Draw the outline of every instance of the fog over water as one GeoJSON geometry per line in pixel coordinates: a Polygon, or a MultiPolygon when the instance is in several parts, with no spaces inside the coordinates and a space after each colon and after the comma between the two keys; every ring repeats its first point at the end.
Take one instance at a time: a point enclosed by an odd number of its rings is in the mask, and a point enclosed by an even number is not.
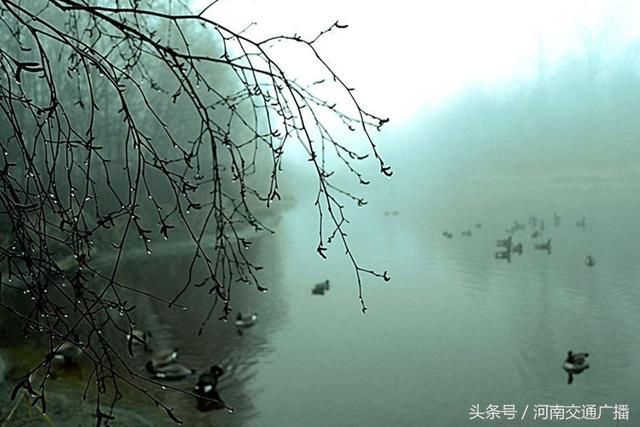
{"type": "MultiPolygon", "coordinates": [[[[289,313],[281,329],[269,339],[273,349],[256,377],[258,417],[252,425],[420,425],[448,426],[473,425],[468,416],[471,405],[514,404],[519,410],[536,405],[628,404],[636,409],[640,380],[637,333],[638,316],[637,257],[640,252],[636,219],[639,206],[637,122],[623,117],[636,117],[632,94],[635,79],[614,74],[605,84],[622,89],[606,89],[574,81],[576,68],[569,67],[550,95],[537,86],[503,97],[471,92],[441,114],[402,136],[407,151],[389,154],[398,174],[372,191],[369,207],[351,213],[354,247],[368,263],[389,269],[393,281],[389,284],[368,280],[364,289],[369,310],[363,317],[359,312],[353,275],[336,250],[328,263],[319,263],[313,253],[314,227],[302,203],[282,217],[281,242],[283,276],[279,284],[288,291],[289,313]],[[528,226],[512,236],[524,245],[524,252],[509,263],[494,258],[495,240],[506,238],[514,219],[528,226]],[[591,352],[592,367],[569,386],[561,364],[568,350],[591,352]],[[322,298],[310,296],[310,284],[330,277],[332,291],[322,298]],[[542,237],[532,239],[528,219],[533,215],[547,222],[542,237]],[[554,242],[551,254],[534,250],[534,245],[549,238],[554,242]],[[598,262],[592,269],[583,262],[589,254],[598,262]],[[584,215],[588,225],[584,230],[575,225],[584,215]],[[553,213],[560,215],[560,224],[554,226],[553,213]],[[454,235],[450,240],[441,235],[446,229],[454,235]],[[471,238],[460,234],[471,228],[471,238]]],[[[609,412],[597,425],[617,425],[609,412]]],[[[521,425],[538,425],[530,413],[521,425]]]]}
{"type": "Polygon", "coordinates": [[[570,55],[538,79],[470,90],[384,134],[382,146],[396,173],[391,180],[378,180],[368,191],[369,206],[350,210],[350,237],[361,261],[390,271],[392,282],[365,281],[366,315],[359,313],[353,273],[335,249],[328,262],[320,262],[315,254],[311,199],[305,204],[302,192],[296,192],[298,205],[284,214],[280,223],[281,276],[278,280],[290,308],[280,329],[268,340],[272,350],[264,360],[253,383],[258,416],[248,425],[415,425],[448,426],[474,425],[483,421],[469,419],[472,406],[515,405],[519,425],[537,425],[546,421],[534,418],[534,405],[579,405],[604,406],[599,420],[572,420],[573,425],[617,425],[612,411],[603,405],[629,405],[632,421],[640,392],[637,330],[640,293],[636,281],[640,248],[636,217],[640,207],[638,98],[640,94],[636,49],[632,46],[623,54],[595,65],[579,54],[570,55]],[[562,365],[568,350],[590,352],[591,367],[569,386],[562,365]],[[514,241],[523,244],[523,255],[513,255],[510,263],[495,258],[496,240],[506,238],[515,220],[526,227],[511,234],[514,241]],[[311,284],[330,277],[332,289],[323,298],[310,295],[311,284]],[[538,237],[533,237],[532,215],[546,224],[538,237]],[[533,248],[548,239],[553,242],[550,254],[533,248]],[[589,254],[597,261],[593,268],[584,264],[589,254]],[[586,228],[576,226],[584,216],[586,228]],[[461,234],[470,229],[470,238],[461,234]]]}
{"type": "MultiPolygon", "coordinates": [[[[374,78],[346,65],[347,73],[357,88],[359,72],[363,77],[363,98],[374,100],[377,86],[383,99],[373,106],[392,120],[373,136],[383,157],[395,170],[392,178],[383,177],[371,158],[357,164],[371,184],[364,186],[337,169],[334,183],[367,200],[367,206],[345,203],[350,249],[362,267],[390,273],[390,282],[364,274],[362,289],[368,312],[362,314],[355,271],[338,240],[329,247],[327,261],[318,256],[317,180],[304,155],[294,149],[286,160],[281,182],[283,201],[265,218],[276,234],[250,235],[249,259],[263,266],[259,276],[268,293],[240,284],[233,288],[232,315],[227,323],[214,318],[199,330],[212,304],[204,289],[190,288],[179,301],[188,311],[136,296],[128,302],[137,307],[138,328],[153,331],[156,346],[180,349],[180,362],[201,372],[216,362],[225,369],[217,390],[233,411],[196,412],[193,395],[165,392],[186,426],[430,426],[518,425],[631,426],[640,424],[640,284],[640,228],[640,45],[633,30],[620,26],[637,9],[623,1],[617,10],[589,1],[591,9],[569,30],[562,23],[573,22],[567,6],[534,15],[541,38],[517,33],[517,25],[496,20],[504,31],[512,28],[516,42],[508,44],[509,32],[491,32],[480,45],[505,43],[510,49],[487,50],[485,61],[504,65],[465,70],[465,61],[444,63],[440,53],[424,63],[408,56],[395,21],[387,36],[408,61],[403,72],[385,62],[386,81],[370,65],[374,78]],[[589,353],[590,368],[577,374],[570,385],[563,365],[568,351],[589,353]],[[584,414],[590,404],[602,410],[597,419],[547,420],[535,406],[558,405],[564,418],[584,414]],[[232,319],[237,312],[257,313],[257,323],[239,335],[232,319]],[[496,241],[511,238],[508,261],[496,253],[505,250],[496,241]],[[322,295],[312,295],[313,286],[328,280],[331,288],[322,295]],[[615,420],[615,406],[628,409],[628,420],[615,420]],[[449,86],[430,98],[421,82],[430,87],[449,86]],[[515,65],[502,57],[511,53],[527,64],[515,65]],[[498,409],[499,419],[485,420],[491,408],[498,409]],[[553,37],[559,27],[572,36],[553,37]],[[455,68],[448,83],[445,65],[455,68]]],[[[118,279],[167,300],[179,290],[193,257],[193,247],[176,240],[153,242],[153,253],[126,251],[118,279]]],[[[173,425],[166,415],[142,399],[126,403],[152,426],[173,425]]],[[[481,58],[471,32],[452,40],[449,54],[481,58]],[[468,40],[468,51],[458,50],[468,40]]],[[[527,12],[493,1],[483,15],[503,7],[524,23],[527,12]]],[[[410,19],[411,52],[415,53],[423,34],[415,29],[421,19],[410,19]]],[[[132,362],[142,372],[149,355],[139,352],[132,362]]],[[[180,390],[192,390],[194,377],[172,383],[180,390]]],[[[104,250],[95,266],[114,261],[104,250]]],[[[466,14],[461,24],[480,25],[466,14]]],[[[431,38],[418,57],[428,56],[431,38]]],[[[363,144],[347,134],[347,144],[363,144]]],[[[357,12],[345,5],[347,19],[357,12]]],[[[438,9],[443,19],[454,12],[438,9]]],[[[381,23],[381,12],[370,19],[381,23]]],[[[348,54],[337,49],[337,59],[348,54]]],[[[362,16],[353,26],[364,25],[362,16]]]]}
{"type": "MultiPolygon", "coordinates": [[[[582,55],[568,56],[540,78],[469,90],[380,134],[380,146],[395,172],[392,179],[377,178],[374,164],[368,172],[373,181],[369,187],[350,186],[370,202],[365,208],[348,207],[349,235],[354,253],[365,266],[390,270],[391,283],[365,277],[364,292],[368,313],[361,314],[354,273],[339,246],[334,245],[326,262],[317,256],[317,220],[313,202],[316,183],[294,156],[285,169],[290,175],[284,183],[290,204],[277,220],[276,237],[261,237],[254,256],[267,267],[262,280],[271,291],[263,296],[249,288],[236,295],[241,310],[258,310],[261,321],[240,339],[231,328],[211,328],[204,338],[190,338],[183,331],[195,328],[201,318],[167,317],[160,319],[169,341],[181,347],[186,361],[197,366],[219,359],[230,371],[218,390],[237,409],[234,414],[188,414],[186,419],[198,426],[210,424],[261,426],[373,426],[400,425],[457,426],[479,424],[469,419],[472,406],[515,405],[519,425],[533,426],[545,422],[534,418],[534,405],[629,405],[633,421],[640,391],[637,327],[640,321],[637,258],[640,252],[637,216],[640,207],[639,78],[634,47],[595,69],[582,55]],[[568,350],[590,352],[591,367],[569,386],[562,364],[568,350]],[[523,255],[514,255],[510,263],[495,258],[496,240],[508,237],[507,229],[517,220],[526,228],[513,233],[514,242],[523,243],[523,255]],[[329,278],[332,289],[323,296],[311,295],[312,285],[329,278]],[[541,237],[532,238],[531,215],[546,221],[541,237]],[[552,253],[535,250],[533,245],[552,239],[552,253]],[[587,254],[597,259],[594,268],[584,265],[587,254]],[[585,216],[585,229],[575,225],[585,216]]],[[[611,409],[604,409],[600,421],[572,421],[573,425],[616,426],[611,409]]],[[[168,289],[173,281],[164,269],[151,282],[168,289]]],[[[187,303],[195,313],[200,302],[195,292],[187,303]]],[[[187,398],[180,400],[188,412],[191,402],[187,398]]]]}

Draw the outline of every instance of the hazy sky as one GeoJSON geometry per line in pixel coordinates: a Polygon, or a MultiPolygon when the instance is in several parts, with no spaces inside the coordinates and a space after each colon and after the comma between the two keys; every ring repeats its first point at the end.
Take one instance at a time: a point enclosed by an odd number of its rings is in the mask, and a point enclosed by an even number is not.
{"type": "MultiPolygon", "coordinates": [[[[525,78],[536,76],[541,57],[547,66],[557,59],[571,53],[584,54],[587,39],[592,41],[605,56],[612,49],[607,48],[635,37],[640,31],[640,2],[600,0],[544,0],[528,1],[498,0],[472,1],[414,1],[410,0],[372,1],[326,0],[321,1],[279,0],[221,0],[208,11],[208,17],[239,31],[252,21],[258,22],[247,34],[256,37],[285,33],[312,37],[338,19],[349,28],[325,38],[319,48],[337,72],[344,76],[349,84],[356,87],[363,104],[372,112],[391,117],[395,123],[409,119],[422,108],[435,105],[471,85],[496,83],[512,77],[525,78]]],[[[208,0],[198,0],[197,4],[206,4],[208,0]]]]}

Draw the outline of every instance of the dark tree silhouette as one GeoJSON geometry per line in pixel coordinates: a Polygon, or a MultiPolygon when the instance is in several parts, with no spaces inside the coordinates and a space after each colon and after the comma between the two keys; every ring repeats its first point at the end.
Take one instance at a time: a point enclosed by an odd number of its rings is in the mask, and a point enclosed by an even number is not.
{"type": "Polygon", "coordinates": [[[363,313],[362,273],[389,280],[387,275],[361,266],[350,249],[345,231],[344,200],[363,205],[366,201],[332,182],[333,168],[343,167],[362,185],[368,184],[355,164],[372,156],[385,176],[392,173],[378,153],[371,134],[388,120],[367,113],[359,104],[352,89],[330,68],[316,48],[319,39],[346,26],[336,22],[312,39],[282,35],[255,41],[204,16],[204,11],[215,7],[215,1],[197,15],[177,0],[164,3],[165,11],[142,0],[99,1],[79,0],[0,0],[0,229],[0,307],[23,322],[26,335],[46,338],[51,354],[24,376],[13,394],[27,390],[45,410],[45,388],[52,361],[51,353],[62,342],[70,342],[82,350],[94,367],[86,388],[95,392],[98,425],[110,418],[122,383],[129,383],[177,419],[172,410],[147,390],[152,381],[129,368],[107,330],[127,337],[136,325],[134,307],[127,302],[132,292],[165,302],[168,306],[181,307],[180,296],[191,287],[200,287],[211,299],[211,313],[217,306],[223,317],[229,316],[233,283],[244,282],[264,291],[255,273],[262,267],[249,260],[244,250],[250,245],[245,230],[271,231],[262,219],[265,209],[280,198],[279,176],[286,145],[302,144],[318,181],[316,203],[319,220],[318,254],[323,257],[331,241],[339,240],[354,268],[363,313]],[[140,246],[151,255],[154,238],[170,239],[184,233],[193,244],[193,257],[181,291],[168,300],[117,279],[122,259],[140,246]],[[275,58],[274,50],[287,43],[313,57],[321,79],[310,84],[291,77],[275,58]],[[334,137],[334,123],[361,133],[369,150],[358,153],[334,137]],[[115,253],[107,271],[93,264],[98,254],[115,253]],[[26,300],[26,305],[8,304],[7,295],[26,300]]]}

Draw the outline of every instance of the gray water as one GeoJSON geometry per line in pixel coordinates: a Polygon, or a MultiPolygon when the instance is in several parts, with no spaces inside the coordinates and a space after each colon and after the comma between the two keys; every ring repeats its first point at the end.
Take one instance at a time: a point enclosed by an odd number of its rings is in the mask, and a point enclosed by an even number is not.
{"type": "MultiPolygon", "coordinates": [[[[318,221],[313,203],[315,183],[294,167],[289,168],[288,196],[295,196],[295,205],[280,212],[274,236],[255,237],[250,257],[265,266],[261,279],[270,292],[263,294],[250,287],[234,286],[233,309],[258,313],[258,323],[239,337],[232,323],[217,322],[217,313],[198,337],[198,329],[212,302],[204,289],[191,289],[180,301],[186,311],[131,295],[139,326],[154,333],[154,346],[180,349],[180,361],[200,371],[219,363],[226,371],[219,384],[220,395],[235,411],[197,412],[194,398],[183,393],[157,390],[188,426],[417,426],[450,427],[481,425],[639,425],[640,349],[637,330],[640,319],[640,231],[637,226],[640,209],[640,181],[637,109],[640,84],[627,68],[635,66],[631,60],[604,85],[576,84],[576,69],[560,75],[557,85],[497,100],[472,94],[446,109],[437,120],[415,119],[415,129],[394,129],[379,145],[386,159],[395,169],[394,179],[374,181],[370,187],[353,190],[370,200],[366,208],[347,207],[350,247],[363,267],[390,271],[390,283],[364,275],[363,290],[368,312],[362,315],[354,271],[338,242],[331,247],[325,262],[316,254],[318,221]],[[629,421],[616,422],[608,408],[597,421],[545,421],[533,418],[534,405],[589,405],[630,405],[629,421]],[[513,255],[511,264],[494,258],[495,240],[505,238],[514,219],[528,226],[512,236],[525,247],[522,256],[513,255]],[[589,352],[591,367],[569,385],[562,364],[568,350],[589,352]],[[515,405],[517,420],[470,420],[473,405],[484,411],[489,405],[515,405]],[[530,215],[545,219],[544,235],[534,240],[527,222],[530,215]],[[313,284],[329,279],[332,287],[323,297],[310,294],[313,284]],[[533,250],[533,244],[552,239],[552,253],[533,250]],[[596,266],[585,266],[586,255],[595,257],[596,266]],[[562,217],[559,226],[553,225],[554,212],[562,217]],[[585,216],[586,230],[575,226],[585,216]],[[451,240],[442,236],[444,230],[453,233],[451,240]],[[460,235],[471,228],[472,237],[460,235]]],[[[121,269],[123,283],[169,298],[182,286],[193,250],[171,241],[154,244],[152,255],[130,254],[121,269]]],[[[143,400],[121,403],[139,408],[139,415],[158,426],[173,425],[162,411],[143,400]]],[[[179,390],[191,390],[195,377],[169,384],[179,390]]],[[[147,356],[140,352],[131,365],[142,374],[147,356]]]]}
{"type": "MultiPolygon", "coordinates": [[[[401,209],[396,217],[385,215],[380,202],[357,218],[367,222],[350,228],[355,249],[368,264],[388,268],[393,279],[389,284],[373,279],[365,281],[366,316],[359,311],[353,271],[342,260],[338,249],[327,263],[314,256],[315,230],[303,205],[286,213],[281,221],[278,264],[282,273],[273,278],[289,307],[286,318],[268,340],[269,351],[257,356],[256,376],[246,385],[257,411],[247,426],[375,426],[398,425],[456,426],[482,424],[469,418],[471,405],[516,405],[518,425],[539,425],[545,422],[533,419],[533,405],[629,404],[632,426],[640,395],[640,376],[638,335],[640,291],[637,284],[640,243],[636,225],[639,202],[638,187],[586,187],[502,188],[470,185],[466,187],[432,189],[433,208],[425,210],[401,209]],[[529,214],[545,218],[546,226],[542,241],[552,238],[552,253],[534,251],[530,228],[516,233],[513,240],[524,244],[523,256],[514,255],[511,264],[493,258],[496,239],[507,237],[504,230],[516,219],[526,224],[529,214]],[[561,364],[568,350],[590,352],[592,366],[569,385],[561,364]],[[330,278],[332,289],[324,296],[311,296],[312,283],[330,278]],[[589,269],[583,261],[588,254],[595,256],[597,265],[589,269]],[[588,221],[586,231],[574,225],[584,215],[588,221]],[[553,211],[562,216],[560,225],[553,227],[553,211]],[[447,240],[440,233],[449,229],[455,236],[447,240]],[[461,237],[460,232],[471,227],[472,237],[461,237]],[[518,422],[527,404],[528,414],[518,422]]],[[[574,425],[616,425],[610,409],[597,421],[563,421],[574,425]]]]}
{"type": "MultiPolygon", "coordinates": [[[[196,332],[210,301],[194,289],[182,301],[189,310],[167,310],[164,305],[137,301],[140,326],[152,330],[156,346],[179,347],[181,361],[202,371],[215,362],[227,370],[218,387],[221,396],[235,411],[197,412],[193,397],[164,390],[161,394],[188,426],[389,426],[555,425],[616,426],[610,409],[604,411],[599,421],[542,421],[533,419],[534,405],[630,405],[629,421],[618,425],[635,425],[640,395],[640,345],[637,340],[640,294],[638,287],[640,236],[636,227],[640,188],[627,185],[562,185],[526,188],[515,186],[446,185],[435,182],[424,187],[420,202],[390,206],[388,191],[397,183],[382,184],[366,209],[351,210],[353,225],[348,228],[354,252],[365,267],[388,269],[392,279],[389,283],[366,277],[363,284],[368,313],[361,314],[354,272],[336,245],[324,262],[315,253],[317,232],[312,205],[303,197],[278,220],[278,237],[257,239],[253,255],[266,266],[263,282],[270,290],[265,295],[252,288],[236,287],[234,309],[259,312],[259,321],[240,338],[231,323],[212,321],[199,337],[196,332]],[[523,256],[513,255],[511,263],[494,259],[495,240],[507,237],[506,229],[516,220],[526,224],[530,214],[545,219],[544,236],[532,240],[529,226],[512,237],[524,246],[523,256]],[[561,365],[568,350],[590,352],[591,367],[569,385],[561,365]],[[472,404],[484,410],[490,405],[516,405],[516,420],[470,421],[472,404]],[[323,296],[310,295],[313,284],[329,278],[332,288],[323,296]],[[533,243],[552,238],[552,254],[533,250],[533,243]],[[585,255],[593,255],[598,264],[590,268],[584,264],[585,255]],[[588,226],[583,230],[574,223],[584,216],[588,226]],[[553,226],[552,213],[561,215],[560,225],[553,226]],[[441,235],[446,229],[455,235],[450,240],[441,235]],[[397,207],[398,215],[384,215],[397,207]],[[460,234],[471,228],[471,238],[460,234]],[[525,420],[519,420],[526,406],[525,420]]],[[[128,283],[170,294],[182,277],[190,257],[174,247],[173,251],[154,250],[154,256],[134,258],[125,269],[128,283]]],[[[160,409],[156,412],[141,398],[139,414],[159,426],[172,424],[160,409]]],[[[193,378],[169,384],[179,389],[190,390],[193,378]]],[[[143,373],[144,354],[132,362],[143,373]]]]}
{"type": "MultiPolygon", "coordinates": [[[[640,348],[636,330],[639,320],[640,291],[638,286],[640,235],[636,226],[640,202],[640,187],[626,183],[548,184],[451,184],[435,179],[422,184],[407,171],[397,179],[401,185],[416,182],[414,202],[392,193],[398,182],[381,183],[371,195],[368,208],[349,210],[353,223],[348,230],[353,251],[363,266],[390,270],[391,282],[365,276],[363,289],[368,312],[361,314],[354,272],[339,246],[333,247],[326,262],[316,255],[317,227],[310,193],[280,216],[276,237],[259,237],[252,255],[266,267],[262,280],[270,290],[266,295],[247,287],[234,289],[234,309],[259,312],[259,322],[239,338],[232,325],[213,320],[200,338],[196,332],[210,301],[194,289],[182,301],[190,310],[166,310],[162,305],[142,304],[139,313],[162,346],[179,346],[183,363],[202,369],[219,362],[227,371],[218,388],[222,397],[236,411],[204,413],[195,412],[193,398],[177,393],[168,395],[188,425],[305,426],[456,426],[499,423],[511,425],[617,425],[610,408],[605,410],[598,421],[544,421],[533,418],[534,405],[630,405],[629,426],[635,423],[640,395],[640,348]],[[494,258],[495,240],[507,237],[506,230],[516,219],[527,227],[513,234],[514,243],[523,242],[524,251],[509,263],[494,258]],[[591,367],[568,385],[562,366],[567,350],[590,352],[591,367]],[[472,404],[484,410],[490,405],[516,405],[516,420],[470,421],[472,404]],[[544,235],[532,239],[528,216],[545,219],[544,235]],[[310,294],[313,284],[329,278],[332,288],[323,297],[310,294]],[[533,250],[533,244],[552,239],[552,253],[533,250]],[[597,259],[594,268],[584,265],[587,254],[597,259]],[[587,225],[585,230],[575,225],[584,215],[587,225]],[[554,226],[553,212],[561,216],[560,225],[554,226]],[[446,229],[455,235],[450,240],[441,235],[446,229]],[[470,237],[460,235],[466,229],[473,231],[470,237]]],[[[135,268],[127,268],[129,281],[171,293],[172,284],[179,283],[189,258],[156,250],[153,257],[136,259],[135,268]]],[[[187,390],[193,381],[187,380],[174,385],[187,390]]]]}

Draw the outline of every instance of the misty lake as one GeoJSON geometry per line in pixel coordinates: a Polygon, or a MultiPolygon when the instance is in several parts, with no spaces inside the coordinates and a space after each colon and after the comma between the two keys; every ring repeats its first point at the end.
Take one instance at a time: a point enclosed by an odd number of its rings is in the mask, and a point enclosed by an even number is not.
{"type": "MultiPolygon", "coordinates": [[[[277,234],[254,236],[249,256],[265,267],[261,279],[267,293],[240,284],[233,288],[233,312],[256,312],[259,320],[240,337],[232,322],[219,322],[219,306],[199,337],[198,332],[211,304],[205,289],[190,289],[179,301],[189,309],[171,309],[140,296],[133,298],[139,328],[152,331],[154,346],[179,349],[181,362],[200,371],[219,363],[225,370],[218,387],[221,398],[235,411],[198,412],[192,396],[168,389],[159,394],[189,426],[423,426],[450,427],[498,424],[532,426],[551,424],[614,426],[630,422],[614,420],[614,406],[628,407],[631,423],[636,417],[640,393],[640,342],[637,338],[640,264],[640,233],[637,226],[640,203],[635,122],[617,123],[616,103],[589,126],[577,126],[574,121],[531,107],[506,114],[510,104],[488,112],[481,100],[462,101],[462,111],[428,129],[429,122],[393,135],[405,144],[398,150],[387,141],[387,161],[395,167],[395,177],[358,189],[369,202],[366,207],[347,206],[349,245],[362,267],[389,271],[391,282],[363,275],[363,292],[368,311],[361,313],[355,273],[338,241],[331,245],[326,262],[316,254],[318,232],[313,190],[317,183],[294,166],[288,194],[296,197],[270,218],[277,234]],[[569,385],[562,365],[569,350],[589,353],[590,367],[569,385]],[[496,242],[509,236],[522,247],[522,254],[511,254],[511,261],[495,258],[496,242]],[[555,417],[582,417],[590,407],[601,410],[596,420],[545,421],[544,408],[556,405],[555,417]],[[329,279],[331,289],[321,296],[310,293],[315,284],[329,279]],[[520,145],[493,141],[523,136],[520,145]],[[551,239],[551,252],[533,248],[551,239]],[[615,147],[602,143],[610,135],[617,137],[615,147]],[[481,420],[495,409],[501,419],[481,420]],[[522,123],[530,124],[529,132],[521,133],[522,123]],[[588,255],[596,261],[592,267],[585,264],[588,255]],[[457,119],[472,111],[461,125],[457,119]]],[[[191,246],[172,241],[154,243],[152,255],[131,253],[123,262],[120,277],[124,282],[169,300],[181,287],[193,253],[191,246]]],[[[173,425],[165,413],[140,396],[123,403],[150,425],[173,425]]],[[[139,351],[131,366],[143,375],[147,356],[139,351]]],[[[192,390],[194,377],[169,384],[179,390],[192,390]]]]}
{"type": "MultiPolygon", "coordinates": [[[[347,127],[330,132],[319,118],[336,107],[320,99],[279,108],[286,124],[293,105],[301,115],[316,104],[327,110],[314,118],[319,129],[306,141],[288,142],[289,135],[302,134],[297,118],[282,133],[262,123],[238,145],[264,144],[266,156],[253,155],[250,167],[230,149],[228,160],[216,155],[238,124],[231,120],[204,145],[188,136],[201,125],[188,121],[199,114],[165,110],[172,123],[149,121],[149,130],[159,134],[176,127],[176,141],[149,138],[148,146],[178,157],[161,161],[183,169],[200,150],[211,150],[211,177],[198,165],[192,180],[206,183],[192,202],[187,181],[163,182],[171,168],[151,173],[133,186],[128,146],[145,151],[127,139],[121,144],[112,114],[120,107],[105,97],[104,138],[114,138],[114,177],[130,201],[111,200],[122,228],[139,227],[119,240],[113,215],[109,216],[114,229],[87,244],[95,256],[86,264],[85,252],[73,247],[62,260],[48,257],[62,274],[41,282],[25,274],[28,283],[44,295],[49,283],[70,282],[65,267],[91,285],[108,282],[96,300],[116,290],[127,298],[95,310],[115,322],[85,325],[96,349],[101,336],[127,364],[145,387],[146,397],[128,387],[116,405],[114,426],[171,426],[170,407],[186,426],[310,427],[401,426],[453,427],[505,425],[640,426],[640,261],[640,79],[637,42],[609,50],[607,38],[583,38],[584,46],[546,57],[542,37],[524,75],[496,74],[490,82],[470,77],[453,90],[430,105],[416,94],[439,89],[425,61],[368,83],[410,106],[401,119],[363,125],[373,136],[370,142],[341,112],[333,119],[347,127]],[[349,193],[332,192],[344,206],[350,250],[363,270],[388,271],[390,282],[363,273],[362,290],[368,312],[362,313],[355,270],[338,238],[328,247],[326,261],[318,255],[318,178],[349,193]],[[153,356],[138,347],[130,359],[123,338],[131,330],[122,311],[134,306],[135,327],[152,334],[152,350],[178,350],[180,363],[194,371],[179,381],[151,384],[145,365],[153,356]],[[223,268],[212,270],[207,280],[226,274],[231,312],[226,323],[207,286],[190,286],[173,308],[166,305],[182,288],[190,271],[196,241],[216,257],[224,252],[223,268]],[[225,370],[216,386],[222,400],[233,410],[199,411],[192,391],[199,375],[217,363],[225,370]],[[258,273],[267,293],[230,279],[243,264],[236,262],[247,237],[247,258],[265,268],[258,273]],[[263,213],[276,234],[227,235],[231,224],[252,224],[252,213],[263,213]],[[589,368],[569,378],[564,369],[568,351],[589,353],[589,368]],[[236,313],[256,313],[257,321],[240,334],[233,323],[236,313]],[[254,182],[274,187],[266,192],[248,193],[238,169],[254,182]],[[134,220],[136,203],[146,204],[145,228],[134,220]],[[331,287],[321,295],[312,293],[314,285],[328,281],[331,287]],[[388,180],[377,168],[391,164],[394,175],[388,180]],[[268,212],[263,201],[279,199],[283,201],[268,212]],[[282,167],[278,187],[269,180],[282,167]],[[337,140],[348,149],[331,152],[337,140]],[[135,290],[116,287],[113,277],[135,290]],[[361,195],[368,203],[363,208],[355,205],[361,195]],[[359,172],[371,185],[358,185],[359,172]],[[187,203],[173,202],[172,197],[186,197],[187,203]],[[504,239],[511,239],[505,256],[504,239]],[[101,271],[88,278],[93,267],[101,271]]],[[[0,320],[0,420],[10,419],[20,404],[8,401],[12,386],[57,346],[76,333],[72,328],[56,335],[30,324],[31,341],[25,344],[20,320],[3,311],[0,320]]],[[[51,420],[73,426],[95,425],[95,401],[80,403],[83,390],[96,375],[82,344],[75,344],[84,360],[62,375],[38,372],[48,382],[51,420]]],[[[57,226],[76,240],[78,217],[95,201],[95,223],[110,223],[97,214],[97,199],[110,197],[106,188],[81,197],[47,187],[43,199],[57,205],[57,190],[78,210],[66,223],[42,215],[43,230],[57,226]]],[[[509,56],[508,50],[488,57],[468,41],[477,35],[454,28],[462,34],[456,44],[442,48],[442,58],[470,56],[469,62],[489,63],[509,56]]],[[[27,315],[41,301],[9,276],[0,277],[7,306],[27,315]]],[[[407,52],[395,38],[384,48],[402,57],[432,57],[419,36],[407,52]]],[[[13,419],[18,425],[44,425],[40,414],[25,404],[13,419]]],[[[62,284],[70,295],[68,312],[77,316],[82,286],[62,284]]],[[[442,64],[442,76],[465,75],[465,62],[442,64]]],[[[251,111],[262,83],[256,79],[245,96],[251,111]]],[[[14,248],[18,266],[27,265],[31,252],[14,248]]],[[[14,199],[14,221],[30,206],[14,199]]],[[[507,37],[498,30],[486,43],[502,44],[507,37]]],[[[202,262],[195,267],[192,285],[202,278],[202,262]]],[[[36,72],[27,61],[14,74],[36,72]]],[[[28,183],[39,181],[37,174],[20,173],[28,183]]],[[[424,26],[417,15],[407,28],[424,26]]],[[[175,104],[180,91],[165,91],[175,104]]],[[[358,107],[356,116],[367,122],[370,118],[358,107]]],[[[381,48],[372,42],[375,65],[381,48]]],[[[293,55],[293,62],[303,66],[305,58],[293,55]]],[[[157,166],[155,158],[138,165],[157,166]]],[[[111,180],[97,172],[96,182],[111,180]]],[[[223,97],[211,107],[228,103],[223,97]]],[[[13,221],[4,228],[15,233],[13,221]]],[[[5,182],[9,163],[5,152],[5,182]]]]}
{"type": "MultiPolygon", "coordinates": [[[[235,309],[258,312],[260,320],[240,338],[231,324],[210,324],[201,338],[195,335],[208,305],[196,292],[189,293],[184,301],[190,311],[173,311],[161,318],[162,308],[143,307],[148,325],[162,340],[181,349],[181,358],[193,367],[221,363],[227,371],[218,390],[235,412],[196,413],[190,396],[174,395],[187,425],[307,426],[454,426],[499,423],[512,425],[506,420],[470,420],[471,406],[515,405],[517,425],[535,426],[546,422],[534,417],[534,405],[629,405],[631,420],[640,395],[639,343],[633,330],[640,320],[637,308],[640,242],[636,226],[639,204],[638,187],[625,185],[560,183],[538,187],[436,184],[432,185],[425,183],[416,199],[384,193],[398,184],[390,182],[371,198],[369,207],[354,211],[349,236],[361,262],[390,270],[392,282],[365,278],[364,291],[368,312],[361,314],[354,272],[337,247],[326,262],[315,254],[316,236],[312,205],[302,200],[281,215],[275,237],[258,239],[254,254],[268,268],[262,280],[270,292],[261,295],[253,288],[237,289],[235,309]],[[562,364],[568,350],[590,352],[591,367],[569,386],[562,364]],[[510,263],[495,258],[496,240],[506,238],[515,219],[526,227],[512,234],[514,243],[523,243],[523,255],[514,254],[510,263]],[[530,215],[546,221],[541,237],[531,238],[530,215]],[[329,279],[332,288],[322,296],[310,294],[314,283],[329,279]],[[552,239],[552,253],[535,250],[533,244],[552,239]],[[588,254],[598,262],[592,268],[584,264],[588,254]],[[587,224],[584,229],[575,225],[584,216],[587,224]],[[452,238],[443,237],[443,231],[451,231],[452,238]],[[460,234],[470,228],[471,237],[460,234]],[[555,226],[553,214],[561,217],[555,226]]],[[[161,254],[137,261],[133,280],[167,290],[181,276],[181,264],[175,253],[164,259],[161,254]]],[[[599,421],[571,421],[571,425],[615,426],[612,409],[604,408],[599,421]]],[[[398,180],[411,181],[410,171],[398,180]]]]}
{"type": "MultiPolygon", "coordinates": [[[[529,404],[529,415],[520,425],[538,425],[530,415],[534,405],[628,404],[637,407],[640,388],[639,345],[634,329],[640,320],[637,258],[640,244],[635,224],[639,207],[638,188],[587,188],[542,188],[522,194],[518,191],[476,187],[447,190],[438,207],[424,211],[401,205],[397,216],[386,216],[381,212],[366,212],[370,217],[354,236],[359,251],[374,265],[388,266],[394,280],[388,284],[371,280],[364,289],[369,309],[364,316],[358,310],[353,274],[347,266],[322,264],[312,256],[313,229],[293,211],[285,214],[286,231],[279,250],[281,275],[277,279],[288,302],[289,311],[281,326],[269,337],[269,350],[257,367],[257,377],[248,385],[258,412],[251,425],[422,425],[445,426],[473,425],[469,416],[471,405],[513,404],[521,411],[529,404]],[[505,229],[516,219],[526,223],[529,214],[546,219],[545,237],[553,239],[553,253],[534,251],[530,229],[516,232],[513,239],[524,244],[523,256],[515,255],[510,264],[493,258],[495,240],[506,237],[505,229]],[[590,352],[592,366],[569,387],[561,364],[569,350],[590,352]],[[310,295],[310,283],[329,277],[333,287],[323,298],[310,295]],[[584,215],[589,221],[585,231],[574,224],[584,215]],[[598,262],[592,269],[583,262],[590,253],[598,262]],[[551,218],[554,211],[562,218],[556,228],[551,218]],[[455,236],[447,240],[440,233],[449,229],[455,236]],[[459,233],[471,227],[472,237],[464,237],[459,233]]],[[[604,413],[597,425],[616,426],[611,413],[604,413]]]]}

